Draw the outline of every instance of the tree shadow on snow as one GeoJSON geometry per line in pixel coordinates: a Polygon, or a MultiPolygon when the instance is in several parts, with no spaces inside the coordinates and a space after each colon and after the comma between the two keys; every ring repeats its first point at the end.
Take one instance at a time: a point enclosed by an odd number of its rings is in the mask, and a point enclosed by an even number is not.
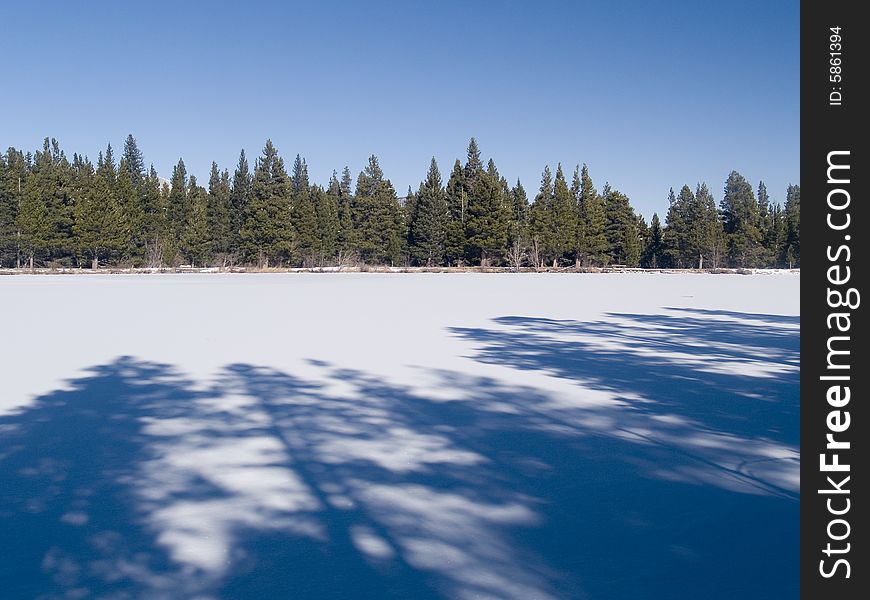
{"type": "Polygon", "coordinates": [[[797,593],[797,323],[769,315],[709,314],[673,310],[671,315],[615,315],[594,324],[515,317],[498,318],[491,329],[453,329],[475,347],[475,359],[577,381],[576,396],[451,372],[431,371],[442,393],[430,398],[368,374],[313,361],[323,376],[311,381],[252,365],[228,365],[209,386],[195,385],[171,367],[126,357],[92,369],[89,375],[0,420],[0,581],[8,598],[570,598],[789,597],[797,593]]]}

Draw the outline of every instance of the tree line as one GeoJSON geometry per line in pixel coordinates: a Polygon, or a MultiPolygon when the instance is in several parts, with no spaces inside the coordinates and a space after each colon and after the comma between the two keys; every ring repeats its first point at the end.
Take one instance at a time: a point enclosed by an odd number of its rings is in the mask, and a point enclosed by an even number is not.
{"type": "Polygon", "coordinates": [[[153,166],[148,168],[133,136],[129,135],[117,162],[111,145],[98,155],[96,164],[76,152],[70,162],[53,137],[33,154],[10,148],[0,158],[0,267],[125,265],[138,267],[244,265],[310,267],[355,264],[429,266],[586,266],[622,265],[654,268],[793,267],[800,266],[800,186],[789,185],[784,205],[771,202],[763,181],[755,189],[736,171],[729,174],[718,206],[706,183],[670,191],[664,225],[655,213],[649,223],[634,210],[628,197],[606,183],[598,192],[585,165],[575,167],[569,181],[562,166],[544,168],[539,189],[531,201],[519,180],[512,187],[491,159],[484,164],[476,139],[470,139],[465,164],[456,159],[445,183],[434,157],[419,188],[400,198],[373,154],[354,181],[349,167],[334,173],[325,187],[309,181],[307,163],[298,153],[289,169],[269,139],[252,168],[243,149],[233,173],[212,164],[206,188],[178,161],[168,182],[159,178],[153,166]]]}

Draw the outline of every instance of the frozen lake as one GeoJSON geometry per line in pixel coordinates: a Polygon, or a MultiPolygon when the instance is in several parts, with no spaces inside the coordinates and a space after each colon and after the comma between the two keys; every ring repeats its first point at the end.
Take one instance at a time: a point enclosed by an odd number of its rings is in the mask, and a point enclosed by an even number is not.
{"type": "Polygon", "coordinates": [[[4,597],[209,598],[766,598],[798,595],[799,442],[799,275],[551,274],[216,274],[212,275],[0,276],[0,308],[4,317],[0,350],[0,575],[4,597]]]}

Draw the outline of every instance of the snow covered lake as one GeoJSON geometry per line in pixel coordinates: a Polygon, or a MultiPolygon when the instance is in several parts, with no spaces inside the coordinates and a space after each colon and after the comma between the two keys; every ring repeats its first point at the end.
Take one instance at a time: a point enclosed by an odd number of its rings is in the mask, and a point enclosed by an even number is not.
{"type": "Polygon", "coordinates": [[[800,275],[602,274],[214,274],[210,275],[0,276],[0,575],[3,598],[455,598],[468,599],[633,598],[787,598],[798,593],[800,275]]]}

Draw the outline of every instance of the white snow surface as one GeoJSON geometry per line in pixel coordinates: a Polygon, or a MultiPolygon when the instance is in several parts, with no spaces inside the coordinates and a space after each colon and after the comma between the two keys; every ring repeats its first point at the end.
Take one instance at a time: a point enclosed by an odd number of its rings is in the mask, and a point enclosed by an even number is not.
{"type": "MultiPolygon", "coordinates": [[[[0,579],[20,582],[24,595],[179,598],[342,597],[342,589],[358,597],[528,598],[639,597],[630,590],[646,589],[651,597],[765,597],[796,585],[798,476],[799,275],[619,274],[269,274],[0,276],[0,309],[5,316],[0,347],[0,485],[0,527],[39,528],[41,537],[0,570],[0,579]],[[729,572],[760,559],[768,570],[737,588],[729,572]],[[737,538],[752,535],[751,551],[737,538]]],[[[15,546],[0,536],[0,554],[15,546]]]]}

